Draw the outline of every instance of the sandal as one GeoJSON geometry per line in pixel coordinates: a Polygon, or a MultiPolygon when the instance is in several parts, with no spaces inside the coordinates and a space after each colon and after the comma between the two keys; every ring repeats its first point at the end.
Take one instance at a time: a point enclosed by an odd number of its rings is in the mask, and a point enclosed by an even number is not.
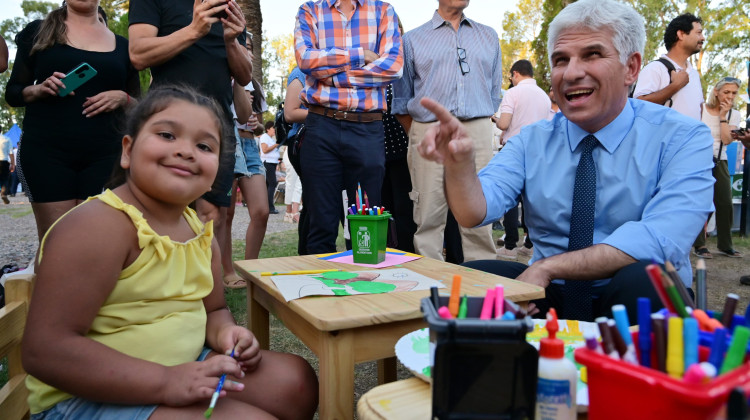
{"type": "Polygon", "coordinates": [[[293,215],[294,214],[286,212],[284,216],[283,222],[289,223],[293,223],[293,215]]]}
{"type": "Polygon", "coordinates": [[[741,253],[731,248],[727,250],[719,250],[719,253],[732,258],[741,258],[743,257],[741,253]]]}
{"type": "Polygon", "coordinates": [[[711,259],[714,257],[706,247],[700,247],[702,248],[694,249],[693,253],[697,256],[706,259],[711,259]]]}
{"type": "Polygon", "coordinates": [[[235,273],[231,273],[223,277],[223,281],[226,288],[233,289],[237,289],[246,288],[247,284],[245,280],[235,273]]]}

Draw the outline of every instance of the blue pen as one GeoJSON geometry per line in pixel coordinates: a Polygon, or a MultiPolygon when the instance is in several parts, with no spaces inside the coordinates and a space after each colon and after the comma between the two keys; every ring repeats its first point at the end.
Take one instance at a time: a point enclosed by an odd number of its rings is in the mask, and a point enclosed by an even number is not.
{"type": "Polygon", "coordinates": [[[724,356],[726,349],[726,330],[722,328],[717,328],[714,332],[712,343],[708,360],[709,363],[716,367],[717,371],[718,372],[723,362],[724,356]]]}
{"type": "Polygon", "coordinates": [[[691,317],[684,318],[683,323],[684,359],[685,371],[687,371],[688,367],[699,362],[698,357],[698,323],[696,319],[691,317]]]}
{"type": "MultiPolygon", "coordinates": [[[[213,410],[216,404],[218,398],[223,387],[224,382],[226,378],[226,372],[220,376],[219,382],[215,391],[212,396],[212,398],[208,409],[203,413],[206,419],[210,418],[213,410]]],[[[235,353],[235,349],[233,347],[230,357],[234,357],[235,353]]]]}
{"type": "Polygon", "coordinates": [[[650,299],[645,297],[640,297],[637,302],[639,327],[638,340],[640,351],[640,365],[647,367],[651,367],[651,351],[652,347],[651,334],[651,306],[650,299]]]}

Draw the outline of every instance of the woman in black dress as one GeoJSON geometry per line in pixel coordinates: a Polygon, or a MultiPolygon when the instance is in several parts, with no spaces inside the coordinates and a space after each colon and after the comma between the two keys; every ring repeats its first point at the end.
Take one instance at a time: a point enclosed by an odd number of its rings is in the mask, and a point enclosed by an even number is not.
{"type": "Polygon", "coordinates": [[[138,74],[129,62],[127,39],[113,34],[98,13],[99,0],[67,0],[43,20],[31,22],[16,36],[17,52],[12,72],[6,90],[6,101],[13,107],[26,107],[19,157],[24,188],[32,204],[40,240],[55,220],[89,196],[100,193],[120,155],[121,141],[120,121],[124,108],[133,103],[140,92],[138,74]],[[65,83],[65,74],[85,63],[97,71],[96,75],[66,96],[58,96],[65,83]]]}

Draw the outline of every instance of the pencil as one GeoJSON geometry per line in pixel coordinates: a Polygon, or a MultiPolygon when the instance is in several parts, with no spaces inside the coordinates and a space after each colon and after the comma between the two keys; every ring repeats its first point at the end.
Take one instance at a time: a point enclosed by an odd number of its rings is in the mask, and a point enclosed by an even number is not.
{"type": "Polygon", "coordinates": [[[667,273],[672,280],[680,295],[685,305],[689,306],[690,308],[695,309],[695,304],[689,294],[685,285],[681,279],[674,266],[670,261],[666,261],[665,266],[667,273]]]}
{"type": "Polygon", "coordinates": [[[315,274],[329,272],[344,271],[340,269],[319,269],[317,270],[302,270],[283,272],[261,272],[260,275],[262,276],[285,275],[296,275],[315,274]]]}
{"type": "Polygon", "coordinates": [[[697,308],[705,311],[707,307],[707,302],[706,271],[706,267],[704,258],[699,258],[696,264],[696,294],[697,308]]]}
{"type": "Polygon", "coordinates": [[[662,283],[662,279],[661,268],[656,264],[651,264],[646,267],[647,273],[654,287],[656,292],[660,299],[663,305],[668,311],[672,313],[676,313],[674,307],[672,303],[667,296],[666,291],[662,283]]]}

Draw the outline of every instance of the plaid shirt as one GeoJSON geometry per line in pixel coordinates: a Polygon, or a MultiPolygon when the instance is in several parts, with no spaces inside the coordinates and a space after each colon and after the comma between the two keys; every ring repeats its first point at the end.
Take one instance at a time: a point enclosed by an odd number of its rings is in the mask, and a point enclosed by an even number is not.
{"type": "Polygon", "coordinates": [[[392,6],[379,0],[343,0],[353,2],[355,7],[352,18],[348,20],[335,6],[342,0],[318,0],[305,2],[299,9],[295,30],[295,48],[297,63],[306,76],[305,86],[301,93],[302,102],[340,110],[366,112],[386,110],[385,86],[402,76],[403,56],[401,38],[397,25],[397,18],[392,6]],[[380,58],[366,66],[364,53],[366,49],[377,53],[380,58]]]}

